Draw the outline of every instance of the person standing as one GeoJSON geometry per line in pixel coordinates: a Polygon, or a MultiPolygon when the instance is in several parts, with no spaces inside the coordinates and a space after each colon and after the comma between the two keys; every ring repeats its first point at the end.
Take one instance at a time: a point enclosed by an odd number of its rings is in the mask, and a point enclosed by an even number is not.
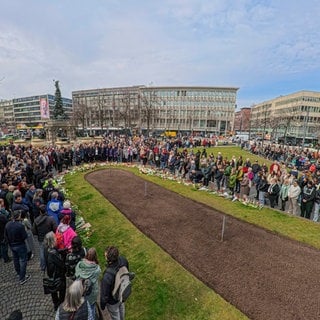
{"type": "Polygon", "coordinates": [[[40,269],[44,272],[46,268],[45,254],[44,241],[45,235],[50,232],[50,231],[55,232],[57,228],[57,225],[53,217],[47,215],[46,207],[43,203],[39,208],[40,215],[36,217],[33,226],[32,230],[33,234],[37,236],[38,237],[40,256],[40,269]]]}
{"type": "Polygon", "coordinates": [[[302,190],[301,203],[301,217],[305,217],[306,219],[310,219],[311,213],[313,208],[316,191],[313,185],[312,181],[309,180],[302,190]]]}
{"type": "Polygon", "coordinates": [[[84,280],[89,279],[91,283],[91,287],[90,292],[87,293],[86,297],[90,305],[92,312],[94,318],[95,316],[95,309],[98,296],[99,292],[99,288],[98,281],[101,271],[98,260],[96,250],[95,248],[90,248],[87,253],[84,259],[80,260],[76,266],[75,271],[75,275],[76,279],[80,278],[84,280]]]}
{"type": "Polygon", "coordinates": [[[104,273],[103,278],[101,283],[100,296],[100,304],[102,311],[107,307],[112,320],[125,320],[125,305],[123,302],[117,301],[113,298],[112,292],[114,288],[115,278],[115,274],[108,272],[108,268],[111,268],[117,271],[124,265],[129,271],[129,264],[127,259],[123,256],[119,256],[118,248],[114,246],[106,247],[105,253],[105,257],[107,261],[107,268],[104,273]]]}
{"type": "Polygon", "coordinates": [[[277,182],[277,180],[275,177],[270,179],[270,185],[268,189],[268,195],[270,203],[270,207],[273,208],[274,208],[277,202],[278,196],[279,196],[280,188],[277,182]]]}
{"type": "Polygon", "coordinates": [[[288,190],[288,204],[289,202],[288,209],[288,213],[290,213],[297,216],[298,214],[299,216],[299,209],[298,211],[299,206],[298,202],[299,196],[301,192],[301,189],[299,185],[297,180],[294,180],[292,184],[290,186],[288,190]]]}
{"type": "Polygon", "coordinates": [[[316,187],[314,203],[313,214],[313,220],[314,222],[318,222],[319,218],[320,199],[320,183],[319,183],[314,187],[316,187]]]}
{"type": "Polygon", "coordinates": [[[53,191],[51,195],[51,199],[47,204],[47,209],[48,215],[53,217],[58,225],[59,225],[60,220],[59,219],[59,214],[60,212],[63,208],[62,203],[58,198],[59,195],[57,191],[53,191]]]}
{"type": "Polygon", "coordinates": [[[84,288],[81,280],[75,280],[70,286],[67,291],[65,300],[59,307],[56,313],[55,320],[71,319],[74,320],[93,320],[95,319],[92,313],[89,303],[83,296],[84,292],[84,288]]]}
{"type": "Polygon", "coordinates": [[[71,244],[71,252],[67,254],[65,262],[66,270],[66,276],[72,280],[75,280],[75,270],[76,266],[81,259],[85,258],[87,252],[86,248],[82,247],[82,242],[80,236],[76,236],[72,239],[71,244]]]}
{"type": "Polygon", "coordinates": [[[63,257],[56,248],[56,242],[55,235],[52,231],[47,233],[44,239],[45,249],[45,255],[47,274],[49,278],[53,278],[56,279],[60,277],[62,284],[58,291],[51,293],[52,300],[54,305],[54,309],[57,310],[60,304],[64,301],[65,297],[66,287],[65,266],[63,257]]]}
{"type": "Polygon", "coordinates": [[[279,196],[281,200],[281,210],[284,211],[285,211],[286,203],[288,200],[288,191],[290,186],[289,181],[289,179],[285,179],[282,185],[281,186],[279,196]]]}
{"type": "Polygon", "coordinates": [[[11,249],[13,257],[14,267],[16,272],[19,276],[20,285],[24,285],[31,277],[30,275],[26,275],[27,263],[27,247],[25,241],[28,236],[24,226],[20,221],[21,217],[21,212],[22,211],[18,210],[13,212],[13,220],[7,223],[5,227],[5,237],[11,249]]]}

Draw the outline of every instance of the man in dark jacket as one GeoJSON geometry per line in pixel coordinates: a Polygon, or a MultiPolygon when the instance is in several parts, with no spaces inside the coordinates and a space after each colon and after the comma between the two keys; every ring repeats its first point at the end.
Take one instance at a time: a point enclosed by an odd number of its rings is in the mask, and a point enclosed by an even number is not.
{"type": "Polygon", "coordinates": [[[40,267],[41,271],[45,271],[46,267],[45,256],[45,251],[44,244],[43,242],[46,234],[51,231],[55,232],[57,227],[57,223],[53,217],[48,215],[46,209],[46,207],[43,203],[39,208],[40,215],[35,219],[33,226],[33,231],[32,229],[33,234],[38,236],[39,247],[40,253],[40,267]]]}
{"type": "Polygon", "coordinates": [[[115,274],[108,271],[111,268],[115,270],[115,273],[120,268],[124,266],[129,270],[129,265],[127,260],[124,256],[119,256],[119,252],[117,248],[112,246],[106,248],[105,252],[105,256],[107,261],[107,268],[102,279],[101,284],[100,297],[100,301],[101,309],[103,310],[107,307],[112,320],[125,320],[125,306],[123,302],[118,301],[113,298],[112,292],[114,288],[115,278],[115,274]]]}
{"type": "Polygon", "coordinates": [[[29,206],[24,203],[23,202],[22,194],[17,190],[14,193],[14,200],[12,204],[12,211],[19,211],[19,210],[24,212],[27,217],[29,216],[29,206]]]}
{"type": "Polygon", "coordinates": [[[27,238],[27,233],[24,226],[20,221],[21,211],[13,211],[13,220],[7,223],[5,229],[5,237],[11,249],[13,257],[14,267],[16,272],[19,276],[19,280],[21,285],[25,284],[29,280],[31,276],[26,274],[27,262],[27,248],[25,242],[27,238]]]}

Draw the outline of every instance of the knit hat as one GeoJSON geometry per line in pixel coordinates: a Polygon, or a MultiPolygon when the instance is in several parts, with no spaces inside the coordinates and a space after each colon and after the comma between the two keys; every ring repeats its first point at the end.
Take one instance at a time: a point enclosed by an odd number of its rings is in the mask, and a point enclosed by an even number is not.
{"type": "Polygon", "coordinates": [[[67,201],[64,201],[63,206],[64,209],[70,209],[71,208],[71,204],[69,200],[65,200],[67,201]]]}

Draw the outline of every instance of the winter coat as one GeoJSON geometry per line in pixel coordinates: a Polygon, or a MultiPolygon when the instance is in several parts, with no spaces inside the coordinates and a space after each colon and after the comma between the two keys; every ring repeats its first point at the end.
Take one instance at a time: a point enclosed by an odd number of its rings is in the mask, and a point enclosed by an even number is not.
{"type": "Polygon", "coordinates": [[[33,234],[38,236],[38,240],[39,242],[43,242],[44,238],[47,233],[51,231],[55,232],[57,227],[56,221],[55,221],[53,217],[49,217],[48,215],[41,215],[37,217],[36,217],[34,222],[32,230],[33,234]]]}
{"type": "Polygon", "coordinates": [[[99,286],[98,282],[99,276],[101,272],[101,269],[99,265],[93,262],[86,259],[82,259],[77,265],[75,270],[75,274],[76,278],[86,279],[90,279],[92,283],[92,289],[91,293],[87,296],[87,299],[91,305],[98,301],[97,300],[98,295],[99,291],[99,286]]]}
{"type": "Polygon", "coordinates": [[[72,239],[76,236],[77,236],[76,232],[71,228],[71,226],[66,224],[60,223],[58,226],[57,231],[61,233],[63,237],[63,241],[65,248],[67,248],[69,250],[71,249],[71,245],[72,239]]]}
{"type": "Polygon", "coordinates": [[[56,199],[53,199],[47,203],[47,209],[46,207],[49,216],[52,216],[55,220],[58,225],[59,223],[59,216],[58,216],[60,212],[63,208],[61,201],[60,201],[56,199]]]}

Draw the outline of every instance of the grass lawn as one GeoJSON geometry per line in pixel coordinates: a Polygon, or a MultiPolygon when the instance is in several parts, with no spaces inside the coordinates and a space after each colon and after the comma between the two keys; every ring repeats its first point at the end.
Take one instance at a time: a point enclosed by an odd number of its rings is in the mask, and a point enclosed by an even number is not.
{"type": "MultiPolygon", "coordinates": [[[[120,251],[128,258],[131,270],[137,274],[134,282],[132,295],[127,303],[127,319],[161,319],[165,320],[184,319],[215,319],[219,320],[238,319],[247,319],[244,315],[194,277],[175,261],[157,245],[145,236],[133,225],[110,203],[95,189],[85,181],[84,177],[87,172],[79,171],[75,174],[70,174],[65,176],[67,195],[78,208],[85,220],[91,223],[93,232],[86,246],[94,246],[98,252],[102,269],[105,263],[103,256],[104,248],[108,245],[113,244],[119,247],[120,251]]],[[[193,187],[180,184],[154,176],[140,174],[138,168],[124,168],[146,179],[182,195],[204,203],[230,215],[311,245],[320,248],[319,232],[320,228],[317,224],[265,208],[260,211],[205,192],[198,191],[193,187]]],[[[253,161],[257,158],[260,164],[267,161],[246,152],[237,147],[224,146],[211,148],[215,156],[219,151],[230,160],[233,155],[237,156],[242,155],[244,160],[248,157],[253,161]]]]}

